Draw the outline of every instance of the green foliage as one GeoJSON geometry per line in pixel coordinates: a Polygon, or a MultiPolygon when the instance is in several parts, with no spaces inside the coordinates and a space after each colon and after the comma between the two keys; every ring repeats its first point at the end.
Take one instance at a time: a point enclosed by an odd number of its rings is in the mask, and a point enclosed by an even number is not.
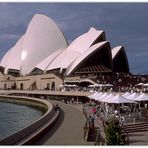
{"type": "Polygon", "coordinates": [[[119,125],[119,121],[117,119],[113,118],[109,121],[108,120],[108,124],[107,122],[105,128],[106,140],[106,144],[109,145],[124,145],[125,142],[124,141],[121,134],[121,129],[119,125]]]}

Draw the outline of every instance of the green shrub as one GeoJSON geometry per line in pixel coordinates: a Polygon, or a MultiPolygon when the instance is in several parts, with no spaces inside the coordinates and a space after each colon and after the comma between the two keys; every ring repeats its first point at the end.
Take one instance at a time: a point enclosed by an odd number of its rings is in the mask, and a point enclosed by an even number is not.
{"type": "Polygon", "coordinates": [[[110,118],[110,122],[109,120],[105,125],[106,142],[107,145],[124,145],[125,142],[124,141],[123,137],[121,133],[121,127],[119,126],[119,122],[116,118],[112,118],[111,120],[110,118]]]}

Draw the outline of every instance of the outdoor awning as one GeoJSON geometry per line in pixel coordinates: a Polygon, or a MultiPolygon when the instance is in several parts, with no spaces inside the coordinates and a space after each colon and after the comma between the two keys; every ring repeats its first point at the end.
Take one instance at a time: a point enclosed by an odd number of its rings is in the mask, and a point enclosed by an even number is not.
{"type": "Polygon", "coordinates": [[[94,99],[94,97],[98,94],[100,93],[96,92],[93,94],[88,96],[88,98],[93,99],[94,99]]]}
{"type": "Polygon", "coordinates": [[[143,83],[140,83],[136,84],[136,86],[143,86],[145,84],[143,83]]]}
{"type": "Polygon", "coordinates": [[[140,96],[135,99],[135,101],[148,101],[148,94],[144,93],[143,92],[140,96]]]}
{"type": "Polygon", "coordinates": [[[134,100],[139,97],[140,94],[136,93],[132,93],[131,95],[126,97],[127,99],[134,100]]]}
{"type": "Polygon", "coordinates": [[[97,97],[97,101],[105,102],[102,100],[108,96],[108,95],[109,94],[105,93],[101,96],[97,97]]]}
{"type": "Polygon", "coordinates": [[[126,98],[127,97],[131,95],[132,93],[127,92],[122,95],[122,96],[126,98]]]}
{"type": "Polygon", "coordinates": [[[127,99],[124,97],[118,94],[119,95],[117,95],[114,97],[110,99],[106,100],[106,102],[115,104],[128,103],[137,103],[131,100],[127,99]]]}

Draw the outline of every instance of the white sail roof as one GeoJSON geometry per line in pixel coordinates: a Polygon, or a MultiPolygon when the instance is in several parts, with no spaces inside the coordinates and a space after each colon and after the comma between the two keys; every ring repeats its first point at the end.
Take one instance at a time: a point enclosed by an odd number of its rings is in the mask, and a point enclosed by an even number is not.
{"type": "Polygon", "coordinates": [[[22,74],[26,74],[31,72],[31,71],[35,66],[46,58],[48,57],[48,55],[61,48],[65,48],[67,47],[67,43],[62,33],[56,24],[48,17],[43,15],[38,14],[34,16],[29,25],[25,34],[25,36],[22,48],[22,54],[24,53],[26,56],[22,63],[22,70],[21,68],[22,74]]]}
{"type": "Polygon", "coordinates": [[[5,68],[5,72],[6,72],[10,69],[20,70],[20,73],[24,75],[29,73],[34,69],[36,65],[41,69],[43,69],[47,66],[48,66],[47,60],[45,60],[44,63],[40,63],[48,57],[48,56],[56,51],[56,53],[49,58],[47,58],[51,60],[55,58],[59,51],[56,50],[60,49],[67,48],[67,42],[63,34],[60,30],[58,26],[48,17],[40,14],[36,14],[32,19],[30,23],[24,36],[17,42],[15,46],[8,51],[3,58],[0,64],[1,66],[5,68]]]}
{"type": "Polygon", "coordinates": [[[62,50],[64,51],[60,53],[49,65],[46,69],[46,71],[54,69],[61,68],[61,63],[65,56],[66,52],[66,50],[62,50]]]}
{"type": "Polygon", "coordinates": [[[86,33],[80,36],[73,41],[67,49],[67,50],[71,50],[75,51],[79,53],[82,53],[89,48],[92,44],[103,32],[104,31],[96,30],[95,28],[91,27],[89,31],[86,33]]]}
{"type": "Polygon", "coordinates": [[[102,41],[104,42],[100,42],[92,46],[84,53],[79,56],[71,65],[67,68],[66,75],[68,75],[82,62],[86,57],[90,55],[97,50],[98,50],[104,45],[109,42],[105,41],[102,41]]]}
{"type": "Polygon", "coordinates": [[[122,46],[118,46],[112,49],[112,60],[116,55],[117,53],[121,50],[122,46]]]}
{"type": "Polygon", "coordinates": [[[9,69],[11,69],[20,70],[21,64],[21,55],[22,45],[24,37],[23,35],[18,41],[14,47],[13,47],[9,50],[8,51],[3,58],[0,64],[1,64],[1,66],[5,68],[4,73],[7,74],[9,69]]]}
{"type": "Polygon", "coordinates": [[[67,49],[67,53],[63,61],[62,60],[62,64],[61,68],[64,69],[66,69],[70,64],[71,63],[80,55],[86,51],[94,42],[96,39],[100,37],[100,36],[103,32],[104,31],[96,30],[96,29],[92,27],[88,32],[75,39],[69,46],[67,49]]]}
{"type": "Polygon", "coordinates": [[[7,63],[7,68],[10,69],[8,68],[13,69],[20,70],[21,66],[21,59],[22,45],[24,38],[24,36],[22,36],[18,41],[13,49],[12,49],[8,59],[9,59],[7,63]]]}
{"type": "Polygon", "coordinates": [[[9,58],[9,54],[12,52],[10,51],[14,48],[10,48],[12,49],[8,50],[4,56],[1,61],[0,66],[5,67],[7,66],[7,61],[9,58]]]}
{"type": "Polygon", "coordinates": [[[44,60],[35,67],[44,71],[47,70],[47,69],[50,64],[58,55],[64,51],[64,49],[60,49],[58,50],[52,54],[50,55],[44,60]]]}
{"type": "MultiPolygon", "coordinates": [[[[48,66],[47,70],[50,70],[55,67],[59,68],[63,68],[63,62],[67,61],[67,63],[65,63],[68,67],[80,54],[74,51],[69,51],[65,50],[51,63],[52,64],[48,66]]],[[[66,67],[64,66],[64,68],[68,68],[66,67]]]]}
{"type": "MultiPolygon", "coordinates": [[[[37,67],[41,69],[41,67],[46,67],[46,71],[52,70],[53,69],[60,68],[62,72],[62,69],[65,69],[76,59],[87,50],[89,49],[89,48],[96,39],[100,37],[100,36],[103,32],[104,31],[99,31],[94,28],[91,28],[88,32],[75,39],[69,46],[70,47],[68,47],[59,54],[53,58],[52,62],[47,63],[49,62],[46,60],[44,60],[48,62],[40,62],[42,63],[36,66],[37,67]]],[[[50,59],[50,56],[49,57],[50,59]]]]}

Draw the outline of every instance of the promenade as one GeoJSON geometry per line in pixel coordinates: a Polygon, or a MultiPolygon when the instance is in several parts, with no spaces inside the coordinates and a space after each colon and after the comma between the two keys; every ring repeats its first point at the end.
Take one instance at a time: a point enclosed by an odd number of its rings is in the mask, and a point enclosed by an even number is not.
{"type": "Polygon", "coordinates": [[[94,93],[92,92],[85,91],[87,92],[81,91],[51,91],[47,90],[49,91],[45,90],[0,90],[0,94],[22,94],[27,95],[25,94],[36,95],[44,95],[59,96],[73,96],[78,97],[82,96],[80,97],[85,97],[90,95],[94,93]]]}
{"type": "Polygon", "coordinates": [[[138,132],[130,133],[129,136],[129,145],[136,145],[134,146],[138,145],[142,145],[144,146],[148,145],[148,131],[144,131],[142,132],[138,132]]]}
{"type": "Polygon", "coordinates": [[[82,105],[80,104],[75,104],[71,105],[58,101],[54,101],[50,100],[50,102],[54,104],[58,104],[61,109],[62,109],[60,115],[60,116],[57,122],[51,130],[41,139],[35,144],[39,145],[41,144],[46,145],[88,145],[88,143],[84,142],[83,137],[83,127],[85,123],[85,119],[82,113],[82,105]]]}

